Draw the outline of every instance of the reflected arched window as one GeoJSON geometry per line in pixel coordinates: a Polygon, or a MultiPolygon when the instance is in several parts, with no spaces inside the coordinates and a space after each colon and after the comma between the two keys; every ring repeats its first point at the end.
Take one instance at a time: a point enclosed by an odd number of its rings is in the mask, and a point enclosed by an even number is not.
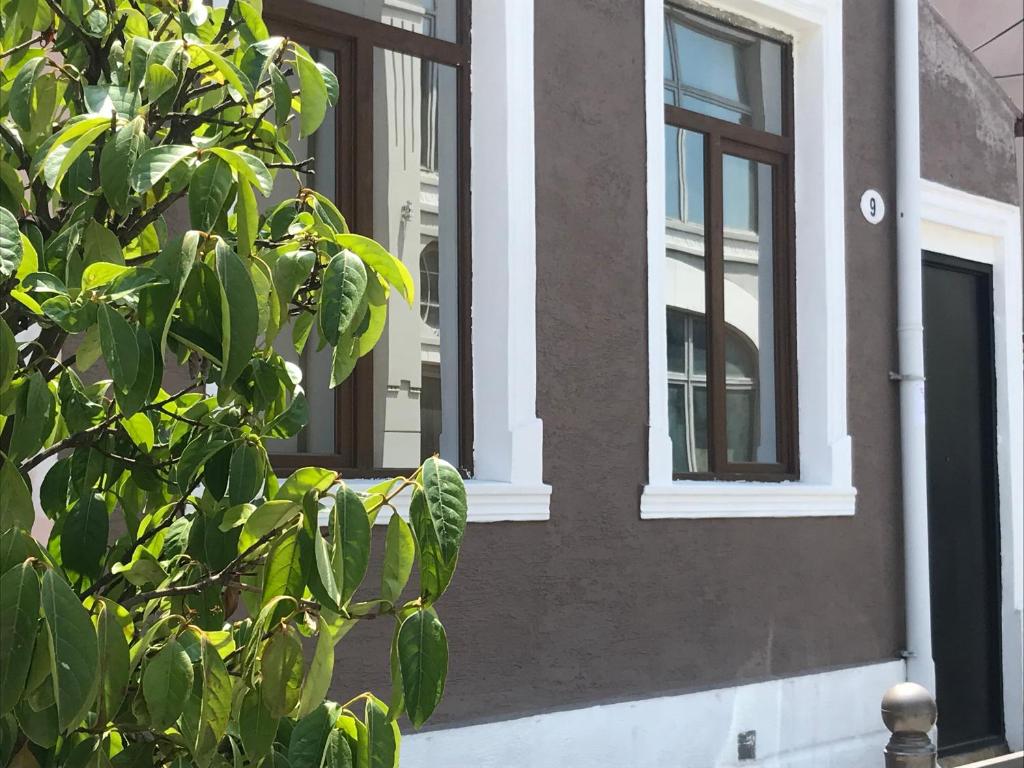
{"type": "MultiPolygon", "coordinates": [[[[668,307],[667,326],[668,394],[670,435],[673,446],[673,473],[709,472],[708,451],[709,415],[707,385],[707,326],[704,315],[668,307]]],[[[754,461],[758,440],[759,422],[757,388],[758,359],[755,346],[745,335],[731,326],[727,326],[725,349],[727,427],[726,431],[728,460],[737,463],[754,461]]]]}
{"type": "Polygon", "coordinates": [[[420,310],[422,321],[434,330],[439,329],[439,254],[437,240],[432,240],[422,250],[419,261],[420,271],[420,310]]]}

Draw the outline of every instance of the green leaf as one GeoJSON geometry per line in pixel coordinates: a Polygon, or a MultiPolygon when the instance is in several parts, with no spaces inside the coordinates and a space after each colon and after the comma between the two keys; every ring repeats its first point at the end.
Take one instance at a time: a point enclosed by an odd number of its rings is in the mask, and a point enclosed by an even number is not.
{"type": "MultiPolygon", "coordinates": [[[[42,169],[44,178],[48,186],[52,189],[56,189],[72,165],[95,141],[101,135],[110,129],[110,122],[106,120],[104,122],[95,126],[84,133],[68,145],[64,144],[59,146],[47,159],[43,164],[42,169]]],[[[66,189],[63,194],[69,195],[66,189]]]]}
{"type": "Polygon", "coordinates": [[[96,262],[88,265],[83,272],[82,277],[82,290],[86,291],[94,289],[107,284],[129,270],[129,267],[107,262],[96,262]]]}
{"type": "Polygon", "coordinates": [[[24,562],[8,571],[0,578],[0,637],[4,638],[0,646],[0,716],[9,712],[20,699],[26,682],[29,666],[25,661],[30,657],[37,636],[40,606],[39,580],[31,562],[24,562]]]}
{"type": "Polygon", "coordinates": [[[385,553],[382,574],[381,599],[395,605],[398,600],[409,579],[415,556],[415,542],[409,526],[397,513],[393,513],[388,525],[385,543],[385,553]]]}
{"type": "Polygon", "coordinates": [[[258,688],[248,689],[243,699],[238,719],[239,733],[246,756],[252,761],[261,757],[269,752],[276,737],[278,729],[279,718],[274,717],[263,703],[261,695],[258,688]]]}
{"type": "Polygon", "coordinates": [[[302,645],[296,630],[288,625],[283,625],[272,634],[265,646],[260,663],[262,678],[262,701],[273,717],[286,717],[294,710],[300,699],[303,676],[303,660],[302,645]]]}
{"type": "Polygon", "coordinates": [[[192,229],[210,232],[220,217],[232,187],[233,175],[231,167],[223,160],[214,154],[200,163],[194,171],[189,184],[188,203],[192,229]]]}
{"type": "Polygon", "coordinates": [[[258,333],[258,308],[255,293],[250,275],[244,263],[233,251],[226,247],[217,247],[216,264],[220,287],[222,322],[222,346],[224,357],[218,386],[229,388],[248,364],[254,349],[258,333]]]}
{"type": "Polygon", "coordinates": [[[128,391],[134,383],[138,375],[139,367],[139,350],[135,332],[119,313],[102,303],[98,308],[98,317],[100,332],[100,343],[104,358],[116,386],[123,391],[128,391]]]}
{"type": "Polygon", "coordinates": [[[336,472],[316,467],[306,467],[297,470],[282,484],[275,495],[275,499],[287,499],[300,504],[306,494],[312,489],[322,493],[327,490],[336,480],[338,476],[336,472]]]}
{"type": "Polygon", "coordinates": [[[367,273],[362,260],[349,251],[343,250],[334,256],[325,269],[320,297],[319,323],[324,339],[332,346],[337,345],[340,337],[346,333],[356,320],[367,287],[367,273]]]}
{"type": "Polygon", "coordinates": [[[102,598],[98,603],[98,610],[96,622],[99,658],[99,676],[98,703],[101,715],[100,722],[106,722],[113,718],[123,702],[130,676],[128,643],[125,633],[125,627],[118,621],[116,610],[121,606],[102,598]]]}
{"type": "Polygon", "coordinates": [[[9,109],[11,116],[18,127],[26,131],[30,130],[32,126],[31,116],[32,110],[33,95],[37,78],[41,69],[46,62],[46,58],[38,58],[29,62],[19,70],[13,81],[8,98],[9,109]]]}
{"type": "Polygon", "coordinates": [[[155,431],[151,420],[145,413],[136,413],[130,417],[121,419],[120,424],[134,444],[146,453],[152,450],[155,442],[155,431]]]}
{"type": "Polygon", "coordinates": [[[335,504],[329,517],[329,527],[331,551],[331,560],[335,581],[341,593],[342,603],[347,603],[363,580],[368,566],[370,547],[370,529],[369,522],[360,496],[344,484],[336,493],[335,504]]]}
{"type": "Polygon", "coordinates": [[[59,729],[64,731],[80,722],[95,698],[98,680],[98,662],[97,637],[90,618],[78,598],[63,579],[50,569],[42,576],[41,593],[42,612],[47,626],[51,661],[51,674],[57,708],[59,729]]]}
{"type": "Polygon", "coordinates": [[[286,499],[266,501],[253,511],[245,521],[239,541],[239,552],[243,551],[249,547],[256,541],[272,531],[279,528],[295,518],[300,514],[301,510],[299,503],[286,499]]]}
{"type": "MultiPolygon", "coordinates": [[[[265,565],[261,604],[265,605],[277,596],[286,595],[297,598],[301,597],[306,585],[308,570],[299,541],[298,530],[292,529],[276,540],[272,546],[265,565]]],[[[282,712],[278,715],[283,716],[287,712],[282,712]]]]}
{"type": "Polygon", "coordinates": [[[335,242],[343,248],[351,251],[377,272],[401,294],[412,307],[415,292],[412,276],[402,261],[391,254],[372,239],[355,234],[340,234],[335,236],[335,242]]]}
{"type": "Polygon", "coordinates": [[[229,473],[229,500],[233,506],[249,502],[257,495],[263,485],[264,477],[263,471],[264,465],[263,458],[258,448],[251,443],[245,442],[237,446],[231,455],[229,473]]]}
{"type": "Polygon", "coordinates": [[[204,768],[210,764],[227,730],[231,712],[233,683],[226,667],[217,650],[208,640],[208,634],[200,635],[200,658],[192,690],[181,719],[181,729],[189,744],[195,765],[204,768]]]}
{"type": "Polygon", "coordinates": [[[285,78],[277,66],[272,62],[267,65],[270,73],[274,103],[275,121],[277,125],[283,125],[290,115],[292,98],[291,90],[285,78]]]}
{"type": "Polygon", "coordinates": [[[16,527],[27,531],[32,529],[35,517],[35,513],[31,493],[22,475],[10,459],[5,459],[0,466],[0,486],[3,490],[3,502],[0,506],[0,532],[16,527]]]}
{"type": "Polygon", "coordinates": [[[0,278],[7,278],[16,274],[23,258],[23,246],[17,220],[6,208],[0,208],[0,278]]]}
{"type": "MultiPolygon", "coordinates": [[[[210,46],[193,42],[189,49],[201,51],[214,66],[226,82],[248,101],[251,102],[254,90],[252,84],[235,64],[219,54],[210,46]]],[[[201,56],[196,59],[201,60],[201,56]]]]}
{"type": "Polygon", "coordinates": [[[11,459],[25,458],[33,455],[41,448],[52,431],[56,415],[54,395],[37,369],[28,379],[27,386],[22,387],[19,395],[8,455],[11,459]]]}
{"type": "Polygon", "coordinates": [[[38,255],[31,241],[25,234],[21,234],[21,238],[23,254],[22,259],[16,274],[17,279],[22,280],[31,273],[37,272],[39,266],[38,255]]]}
{"type": "Polygon", "coordinates": [[[288,759],[292,766],[313,766],[320,768],[325,765],[324,760],[331,734],[334,729],[333,722],[337,716],[335,708],[327,704],[322,703],[300,718],[292,731],[288,744],[288,759]]]}
{"type": "Polygon", "coordinates": [[[143,193],[148,191],[159,182],[179,163],[196,154],[197,150],[193,146],[183,145],[166,145],[151,148],[140,154],[132,166],[129,178],[131,187],[139,193],[143,193]]]}
{"type": "Polygon", "coordinates": [[[324,700],[328,692],[332,680],[334,665],[334,643],[326,624],[321,617],[318,621],[318,634],[314,652],[304,680],[296,717],[302,718],[314,711],[324,700]]]}
{"type": "Polygon", "coordinates": [[[115,379],[115,394],[118,406],[125,416],[131,416],[143,407],[148,396],[155,393],[151,392],[154,376],[159,380],[162,376],[161,369],[156,367],[159,362],[155,357],[154,345],[148,334],[144,328],[137,326],[135,330],[135,342],[138,353],[138,370],[136,378],[132,385],[126,390],[120,388],[115,379]]]}
{"type": "Polygon", "coordinates": [[[448,665],[448,647],[444,629],[433,610],[421,609],[408,616],[402,623],[398,637],[398,655],[401,671],[406,712],[417,729],[430,717],[441,698],[444,688],[448,665]]]}
{"type": "Polygon", "coordinates": [[[143,323],[159,346],[159,355],[161,359],[166,349],[167,337],[173,315],[173,311],[195,262],[199,243],[200,233],[191,230],[183,236],[169,241],[153,263],[153,269],[167,280],[166,284],[158,286],[145,292],[140,299],[139,316],[143,323]]]}
{"type": "Polygon", "coordinates": [[[164,65],[159,63],[152,63],[147,67],[146,84],[148,91],[148,100],[151,102],[157,101],[164,94],[179,83],[175,74],[171,69],[164,65]]]}
{"type": "Polygon", "coordinates": [[[237,217],[237,238],[239,254],[244,257],[250,255],[257,238],[259,223],[259,215],[256,198],[251,185],[246,178],[240,178],[238,185],[237,203],[236,207],[237,217]]]}
{"type": "Polygon", "coordinates": [[[265,198],[269,195],[273,186],[273,179],[264,162],[254,155],[242,151],[213,146],[209,151],[225,160],[236,172],[240,179],[244,179],[258,188],[265,198]]]}
{"type": "Polygon", "coordinates": [[[97,262],[108,262],[115,265],[124,265],[124,259],[120,243],[115,234],[101,224],[93,220],[86,227],[83,242],[84,262],[87,266],[97,262]]]}
{"type": "Polygon", "coordinates": [[[108,138],[101,153],[100,162],[100,188],[111,207],[119,213],[126,213],[128,198],[130,192],[129,173],[139,156],[146,146],[145,123],[144,118],[140,116],[133,119],[118,129],[112,138],[108,138]]]}
{"type": "Polygon", "coordinates": [[[387,708],[375,697],[371,696],[366,698],[365,709],[365,721],[367,729],[369,768],[397,768],[399,755],[399,735],[397,722],[389,718],[387,708]]]}
{"type": "Polygon", "coordinates": [[[18,367],[18,349],[16,340],[5,320],[0,316],[0,394],[6,391],[12,382],[13,376],[18,367]]]}
{"type": "Polygon", "coordinates": [[[461,475],[453,466],[436,456],[427,459],[422,466],[421,480],[430,522],[445,560],[451,562],[457,557],[467,521],[467,505],[465,487],[461,475]]]}
{"type": "Polygon", "coordinates": [[[145,665],[142,680],[142,687],[151,724],[155,730],[164,730],[174,723],[182,713],[186,701],[192,689],[194,676],[192,662],[182,646],[175,639],[170,639],[145,665]]]}
{"type": "Polygon", "coordinates": [[[102,559],[106,552],[109,533],[109,517],[105,497],[97,494],[87,494],[76,501],[64,522],[61,538],[61,557],[63,565],[77,572],[91,576],[98,575],[102,559]]]}
{"type": "Polygon", "coordinates": [[[320,125],[326,115],[328,96],[328,91],[323,74],[309,54],[298,46],[294,46],[295,62],[299,78],[299,86],[301,103],[300,126],[300,138],[304,138],[312,134],[320,125]]]}

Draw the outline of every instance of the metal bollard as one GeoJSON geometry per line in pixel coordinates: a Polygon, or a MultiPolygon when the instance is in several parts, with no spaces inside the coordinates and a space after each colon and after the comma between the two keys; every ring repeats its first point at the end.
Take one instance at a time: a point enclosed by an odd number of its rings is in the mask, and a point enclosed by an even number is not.
{"type": "Polygon", "coordinates": [[[929,736],[929,732],[936,722],[937,710],[935,701],[926,688],[914,683],[901,683],[890,688],[884,695],[881,707],[882,719],[892,735],[885,750],[885,768],[935,768],[937,751],[929,736]]]}

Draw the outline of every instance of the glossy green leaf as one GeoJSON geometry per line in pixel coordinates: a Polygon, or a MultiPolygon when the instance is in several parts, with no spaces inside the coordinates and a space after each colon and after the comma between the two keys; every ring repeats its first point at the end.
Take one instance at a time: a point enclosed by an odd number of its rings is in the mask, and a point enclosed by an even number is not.
{"type": "Polygon", "coordinates": [[[119,313],[102,303],[98,308],[98,319],[100,331],[100,342],[104,359],[116,385],[122,390],[127,391],[137,379],[139,364],[139,351],[135,332],[119,313]]]}
{"type": "Polygon", "coordinates": [[[300,139],[310,135],[320,126],[325,116],[328,104],[328,90],[323,74],[309,54],[299,47],[294,46],[295,63],[299,78],[299,86],[301,102],[300,127],[300,139]]]}
{"type": "Polygon", "coordinates": [[[325,765],[324,760],[331,734],[334,729],[333,722],[337,716],[335,707],[321,703],[310,712],[302,715],[292,730],[288,744],[288,760],[294,766],[314,766],[321,768],[325,765]]]}
{"type": "Polygon", "coordinates": [[[145,452],[151,451],[155,441],[155,433],[152,421],[145,413],[136,413],[130,417],[121,419],[120,424],[135,445],[145,452]]]}
{"type": "Polygon", "coordinates": [[[258,334],[258,310],[255,293],[250,275],[243,261],[231,249],[218,247],[216,258],[217,273],[220,285],[222,313],[222,346],[224,357],[219,385],[224,388],[231,386],[248,363],[252,354],[258,334]]]}
{"type": "Polygon", "coordinates": [[[283,124],[287,119],[291,111],[292,97],[291,89],[279,68],[272,62],[267,65],[271,80],[275,119],[276,124],[283,124]]]}
{"type": "Polygon", "coordinates": [[[16,340],[5,320],[0,316],[0,394],[6,391],[12,382],[13,376],[18,367],[18,348],[16,340]]]}
{"type": "Polygon", "coordinates": [[[300,718],[304,717],[315,710],[325,699],[332,681],[334,666],[334,643],[324,620],[318,619],[318,633],[314,652],[304,679],[296,716],[300,718]]]}
{"type": "Polygon", "coordinates": [[[130,192],[130,172],[139,156],[146,147],[145,122],[141,116],[133,119],[118,129],[113,136],[108,138],[101,153],[100,162],[100,185],[104,196],[114,210],[121,213],[125,212],[130,192]]]}
{"type": "Polygon", "coordinates": [[[239,178],[236,210],[237,216],[237,238],[239,254],[244,257],[251,254],[257,237],[259,225],[259,215],[256,198],[251,183],[245,178],[239,178]]]}
{"type": "MultiPolygon", "coordinates": [[[[119,240],[114,233],[101,224],[95,221],[91,221],[86,225],[83,243],[84,257],[84,263],[88,266],[100,262],[107,262],[111,264],[123,266],[125,262],[119,240]]],[[[83,291],[87,288],[85,284],[85,273],[83,273],[83,291]]],[[[94,282],[90,287],[101,284],[94,282]]]]}
{"type": "Polygon", "coordinates": [[[302,645],[297,632],[288,625],[284,625],[273,634],[265,645],[260,662],[262,681],[261,693],[263,702],[273,717],[283,717],[288,715],[294,710],[300,699],[303,677],[303,660],[302,645]]]}
{"type": "Polygon", "coordinates": [[[320,295],[319,326],[324,339],[331,345],[337,345],[340,337],[346,333],[356,320],[366,291],[367,275],[365,267],[361,259],[349,251],[342,251],[333,257],[324,271],[323,282],[320,295]]]}
{"type": "Polygon", "coordinates": [[[248,517],[245,521],[239,541],[239,547],[242,552],[259,539],[299,516],[301,509],[299,503],[288,499],[280,499],[265,502],[257,507],[248,517]]]}
{"type": "Polygon", "coordinates": [[[335,504],[331,511],[328,525],[330,538],[331,560],[335,581],[341,593],[341,602],[346,604],[363,580],[368,566],[370,547],[370,531],[369,522],[360,496],[347,486],[343,485],[338,491],[335,497],[335,504]]]}
{"type": "Polygon", "coordinates": [[[166,177],[169,172],[179,163],[196,154],[197,150],[193,147],[186,145],[164,145],[151,148],[141,153],[132,165],[129,177],[131,187],[137,192],[142,193],[147,191],[166,177]]]}
{"type": "Polygon", "coordinates": [[[116,714],[124,698],[129,681],[129,649],[124,626],[119,619],[116,612],[119,606],[111,601],[99,600],[96,622],[99,662],[99,674],[98,703],[100,711],[107,721],[116,714]]]}
{"type": "Polygon", "coordinates": [[[206,768],[214,759],[217,748],[226,734],[231,713],[232,697],[232,679],[216,648],[208,640],[208,636],[204,633],[200,638],[200,655],[192,691],[180,720],[182,733],[187,739],[194,763],[201,768],[206,768]]]}
{"type": "Polygon", "coordinates": [[[393,513],[388,525],[385,543],[385,554],[382,572],[381,599],[392,604],[396,604],[409,579],[415,557],[415,542],[410,527],[397,513],[393,513]]]}
{"type": "Polygon", "coordinates": [[[186,701],[193,687],[193,665],[183,647],[176,640],[171,639],[152,657],[145,664],[142,680],[142,688],[152,726],[158,730],[164,730],[174,723],[182,713],[186,701]]]}
{"type": "Polygon", "coordinates": [[[30,491],[22,475],[11,460],[0,460],[0,485],[3,489],[2,502],[0,506],[0,532],[16,527],[25,530],[31,530],[35,517],[35,512],[30,491]]]}
{"type": "Polygon", "coordinates": [[[43,57],[31,61],[22,67],[14,78],[8,97],[9,110],[11,116],[18,127],[26,131],[30,130],[32,126],[32,107],[35,84],[42,68],[47,63],[43,57]]]}
{"type": "Polygon", "coordinates": [[[240,178],[244,179],[257,188],[265,197],[269,195],[273,186],[273,179],[264,162],[254,155],[243,151],[218,147],[214,147],[210,151],[224,160],[234,169],[240,178]]]}
{"type": "Polygon", "coordinates": [[[363,236],[355,234],[340,234],[335,237],[336,243],[343,248],[353,252],[367,265],[371,267],[396,289],[403,298],[412,306],[414,299],[414,282],[408,269],[401,260],[391,254],[379,244],[372,240],[363,236]]]}
{"type": "Polygon", "coordinates": [[[369,768],[397,768],[399,756],[399,734],[397,722],[389,718],[387,708],[375,697],[371,696],[366,698],[364,718],[367,729],[368,762],[369,768]]]}
{"type": "Polygon", "coordinates": [[[41,598],[42,610],[48,632],[51,661],[51,674],[57,708],[59,728],[63,731],[79,723],[95,699],[98,680],[98,661],[97,636],[88,614],[75,594],[61,577],[51,570],[47,570],[41,580],[41,598]]]}
{"type": "Polygon", "coordinates": [[[56,412],[56,405],[54,395],[38,370],[33,372],[19,394],[8,452],[10,459],[23,459],[34,455],[43,445],[53,429],[56,412]]]}
{"type": "Polygon", "coordinates": [[[229,500],[232,505],[238,505],[251,501],[259,492],[264,482],[264,464],[263,457],[259,449],[251,443],[245,442],[237,446],[231,454],[229,476],[229,500]]]}
{"type": "Polygon", "coordinates": [[[257,759],[269,752],[276,737],[280,720],[272,715],[264,704],[258,688],[247,690],[242,701],[238,721],[239,733],[245,753],[250,760],[257,759]]]}
{"type": "Polygon", "coordinates": [[[21,263],[23,255],[23,248],[17,220],[12,213],[5,208],[0,208],[0,278],[7,278],[16,274],[21,263]]]}
{"type": "Polygon", "coordinates": [[[308,564],[304,558],[297,529],[292,529],[275,541],[268,555],[264,573],[262,595],[262,605],[266,604],[274,598],[285,594],[297,598],[302,596],[308,576],[308,564]]]}
{"type": "Polygon", "coordinates": [[[61,539],[61,557],[64,565],[79,573],[94,576],[98,574],[103,556],[106,551],[109,532],[109,519],[106,501],[102,495],[87,494],[78,499],[65,519],[61,539]]]}
{"type": "Polygon", "coordinates": [[[0,576],[0,637],[4,638],[0,646],[0,715],[4,715],[12,709],[22,696],[29,668],[26,659],[30,657],[37,635],[40,612],[40,592],[38,575],[30,562],[24,562],[0,576]]]}
{"type": "Polygon", "coordinates": [[[191,177],[188,194],[188,204],[192,229],[208,232],[212,230],[226,204],[233,182],[233,175],[231,167],[222,158],[212,155],[197,165],[191,177]]]}
{"type": "Polygon", "coordinates": [[[435,533],[443,557],[448,561],[454,560],[457,556],[465,529],[467,517],[467,503],[464,483],[460,474],[453,466],[436,456],[428,458],[423,464],[421,480],[431,525],[435,533]]]}
{"type": "Polygon", "coordinates": [[[418,728],[431,716],[443,693],[448,665],[448,651],[446,634],[435,613],[429,609],[420,609],[408,616],[403,622],[399,631],[397,645],[403,685],[405,709],[413,725],[418,728]]]}

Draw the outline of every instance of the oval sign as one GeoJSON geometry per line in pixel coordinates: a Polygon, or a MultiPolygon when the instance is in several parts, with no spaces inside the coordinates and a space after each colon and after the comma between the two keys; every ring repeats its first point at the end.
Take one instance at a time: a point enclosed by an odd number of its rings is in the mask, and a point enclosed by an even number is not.
{"type": "Polygon", "coordinates": [[[872,224],[878,224],[883,220],[885,213],[885,204],[881,194],[876,189],[868,189],[863,194],[861,198],[860,205],[861,211],[865,219],[872,224]]]}

